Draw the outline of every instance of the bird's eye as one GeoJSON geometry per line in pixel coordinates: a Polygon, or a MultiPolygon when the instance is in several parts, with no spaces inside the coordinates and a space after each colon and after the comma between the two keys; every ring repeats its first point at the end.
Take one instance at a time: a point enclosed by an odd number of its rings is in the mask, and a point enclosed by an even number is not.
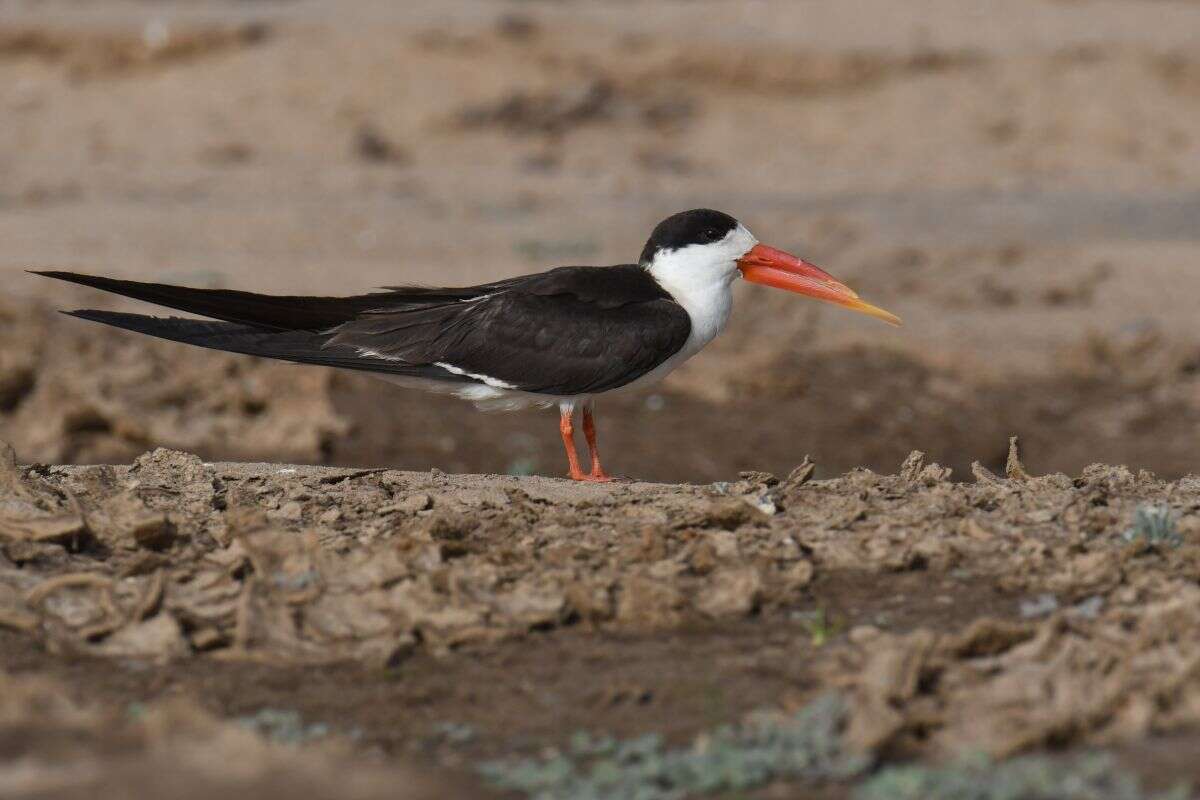
{"type": "Polygon", "coordinates": [[[721,238],[718,231],[714,228],[710,228],[703,231],[703,236],[706,241],[713,242],[721,238]]]}

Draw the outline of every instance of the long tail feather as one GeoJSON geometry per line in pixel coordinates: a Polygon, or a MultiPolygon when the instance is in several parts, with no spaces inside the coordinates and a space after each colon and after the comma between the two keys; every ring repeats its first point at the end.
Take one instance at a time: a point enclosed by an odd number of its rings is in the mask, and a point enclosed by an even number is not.
{"type": "Polygon", "coordinates": [[[397,292],[389,292],[347,297],[317,297],[273,296],[233,290],[191,288],[124,280],[60,271],[34,271],[35,274],[86,286],[170,308],[219,320],[279,330],[318,331],[331,328],[395,300],[397,292]]]}
{"type": "Polygon", "coordinates": [[[328,344],[329,337],[311,331],[299,330],[266,330],[259,326],[230,322],[157,317],[134,314],[85,309],[61,313],[172,341],[223,351],[302,363],[453,382],[473,382],[470,378],[455,374],[435,365],[414,365],[364,354],[349,346],[328,344]]]}

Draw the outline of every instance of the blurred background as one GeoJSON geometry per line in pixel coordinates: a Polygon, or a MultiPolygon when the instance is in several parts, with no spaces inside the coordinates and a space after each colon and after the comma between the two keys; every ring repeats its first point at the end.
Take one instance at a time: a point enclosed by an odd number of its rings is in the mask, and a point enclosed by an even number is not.
{"type": "Polygon", "coordinates": [[[744,220],[761,239],[812,259],[906,321],[902,330],[762,287],[739,286],[731,329],[657,390],[601,404],[599,429],[612,471],[663,480],[725,480],[748,468],[785,473],[809,453],[826,475],[859,465],[891,473],[913,447],[966,475],[971,461],[1002,465],[1009,434],[1021,434],[1028,468],[1074,472],[1094,461],[1124,462],[1172,477],[1196,470],[1200,440],[1200,4],[1186,0],[1008,0],[1001,9],[993,0],[405,0],[0,1],[0,433],[25,461],[121,462],[160,444],[218,459],[261,459],[558,475],[565,471],[552,410],[496,415],[359,376],[264,362],[151,341],[54,315],[60,306],[120,307],[117,300],[25,275],[23,269],[50,266],[130,278],[294,294],[346,294],[404,282],[468,284],[560,265],[631,262],[659,218],[696,205],[720,208],[744,220]]]}

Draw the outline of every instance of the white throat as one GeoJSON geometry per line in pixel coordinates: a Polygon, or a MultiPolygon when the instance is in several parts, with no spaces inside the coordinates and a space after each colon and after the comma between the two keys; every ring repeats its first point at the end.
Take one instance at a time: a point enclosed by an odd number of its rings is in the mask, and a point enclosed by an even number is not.
{"type": "Polygon", "coordinates": [[[732,309],[732,283],[740,274],[737,261],[759,241],[743,226],[739,224],[723,240],[707,244],[695,244],[675,250],[658,252],[646,268],[657,281],[685,310],[691,319],[692,331],[683,349],[689,357],[713,340],[727,325],[732,309]]]}

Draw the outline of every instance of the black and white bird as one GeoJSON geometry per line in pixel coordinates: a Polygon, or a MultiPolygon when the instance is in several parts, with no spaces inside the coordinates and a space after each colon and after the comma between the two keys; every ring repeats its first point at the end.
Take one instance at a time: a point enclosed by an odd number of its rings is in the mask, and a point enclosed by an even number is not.
{"type": "Polygon", "coordinates": [[[90,310],[67,311],[70,315],[173,341],[242,354],[370,372],[394,382],[449,392],[487,408],[516,408],[534,404],[559,407],[561,432],[572,480],[608,481],[597,451],[593,404],[597,395],[643,387],[659,381],[706,346],[726,327],[732,308],[732,286],[737,277],[834,303],[899,325],[899,318],[861,300],[851,289],[822,270],[790,254],[762,244],[737,219],[715,210],[697,209],[673,215],[655,226],[637,264],[597,267],[570,266],[470,287],[444,288],[404,286],[352,297],[271,296],[230,290],[188,288],[55,271],[40,271],[35,274],[76,283],[208,318],[203,320],[90,310]],[[573,442],[573,416],[579,408],[590,455],[590,472],[583,472],[573,442]]]}

